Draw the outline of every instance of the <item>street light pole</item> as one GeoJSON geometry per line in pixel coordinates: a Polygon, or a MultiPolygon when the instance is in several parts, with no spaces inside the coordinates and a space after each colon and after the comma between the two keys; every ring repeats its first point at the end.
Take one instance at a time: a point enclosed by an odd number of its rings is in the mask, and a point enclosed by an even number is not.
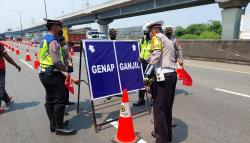
{"type": "Polygon", "coordinates": [[[28,12],[26,11],[22,11],[16,10],[12,10],[10,11],[18,13],[20,22],[20,30],[23,30],[22,17],[22,13],[24,12],[28,12]]]}
{"type": "Polygon", "coordinates": [[[47,15],[47,9],[46,0],[44,0],[45,11],[46,19],[48,18],[47,15]]]}
{"type": "Polygon", "coordinates": [[[23,30],[22,19],[22,14],[23,13],[19,12],[20,23],[20,27],[21,31],[23,30]]]}

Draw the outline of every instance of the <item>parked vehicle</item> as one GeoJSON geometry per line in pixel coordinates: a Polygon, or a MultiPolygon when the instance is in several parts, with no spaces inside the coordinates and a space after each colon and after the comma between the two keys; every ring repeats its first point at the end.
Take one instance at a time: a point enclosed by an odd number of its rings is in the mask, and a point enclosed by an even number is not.
{"type": "Polygon", "coordinates": [[[30,42],[32,44],[39,44],[42,40],[42,38],[32,38],[30,42]]]}
{"type": "Polygon", "coordinates": [[[20,36],[16,36],[15,38],[14,36],[14,41],[20,42],[24,39],[20,36]]]}
{"type": "Polygon", "coordinates": [[[107,35],[104,34],[95,30],[90,30],[86,32],[86,35],[87,39],[98,40],[107,40],[108,39],[107,35]]]}

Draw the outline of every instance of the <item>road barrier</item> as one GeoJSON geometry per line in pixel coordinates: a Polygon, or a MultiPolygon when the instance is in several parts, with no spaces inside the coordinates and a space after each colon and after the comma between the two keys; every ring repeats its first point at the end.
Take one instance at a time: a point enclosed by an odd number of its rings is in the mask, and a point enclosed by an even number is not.
{"type": "Polygon", "coordinates": [[[233,63],[246,64],[250,65],[250,49],[249,44],[250,46],[250,40],[181,40],[180,42],[184,52],[184,57],[186,58],[202,60],[213,61],[220,62],[233,63]]]}

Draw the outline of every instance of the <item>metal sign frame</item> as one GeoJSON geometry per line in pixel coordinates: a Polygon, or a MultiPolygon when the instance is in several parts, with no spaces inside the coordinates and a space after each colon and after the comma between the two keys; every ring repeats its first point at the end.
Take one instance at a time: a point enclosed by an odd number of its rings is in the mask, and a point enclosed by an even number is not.
{"type": "MultiPolygon", "coordinates": [[[[91,93],[92,92],[91,87],[90,81],[91,82],[89,74],[87,57],[85,53],[84,55],[85,62],[86,68],[86,72],[88,80],[88,82],[85,82],[87,81],[81,79],[82,57],[82,53],[83,55],[84,50],[86,50],[85,44],[82,43],[86,41],[81,41],[80,47],[80,51],[79,68],[79,81],[81,81],[85,83],[89,88],[89,92],[91,93]]],[[[94,101],[100,99],[102,99],[106,97],[113,96],[111,95],[105,96],[105,97],[97,98],[93,100],[92,97],[92,95],[90,95],[91,101],[92,116],[95,128],[96,134],[99,130],[98,127],[100,127],[104,125],[108,124],[112,122],[117,121],[120,119],[118,118],[114,119],[102,122],[103,123],[97,123],[96,113],[95,110],[95,106],[99,106],[97,105],[95,105],[94,101]]],[[[147,109],[145,109],[141,111],[133,113],[131,114],[133,115],[142,114],[140,113],[148,112],[148,114],[151,114],[150,106],[149,104],[149,100],[147,92],[145,92],[147,104],[147,109]]],[[[78,93],[77,110],[77,114],[79,114],[80,109],[79,105],[80,101],[80,88],[81,84],[79,84],[78,87],[78,93]]],[[[137,90],[129,91],[129,93],[136,91],[140,90],[139,89],[137,90]]],[[[119,40],[120,41],[129,41],[130,40],[119,40]]],[[[118,40],[115,40],[113,40],[113,45],[114,43],[114,42],[118,40]]],[[[97,40],[90,40],[93,41],[97,42],[97,40]]],[[[113,94],[115,95],[120,94],[122,93],[116,93],[118,94],[113,94]]],[[[101,41],[101,40],[99,41],[104,42],[106,41],[101,41]]],[[[119,74],[119,69],[117,69],[118,71],[119,74]]],[[[142,74],[143,76],[143,72],[142,70],[142,74]]],[[[119,63],[117,62],[116,62],[117,64],[119,63]]],[[[139,43],[138,46],[139,48],[139,43]]],[[[88,41],[90,41],[89,39],[88,41]]],[[[121,86],[121,83],[120,84],[121,86]]]]}

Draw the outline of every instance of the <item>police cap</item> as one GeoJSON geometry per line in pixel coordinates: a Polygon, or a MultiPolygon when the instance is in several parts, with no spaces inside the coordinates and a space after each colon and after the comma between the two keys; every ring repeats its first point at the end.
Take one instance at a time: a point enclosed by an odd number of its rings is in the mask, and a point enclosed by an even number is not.
{"type": "Polygon", "coordinates": [[[54,20],[45,18],[44,19],[46,22],[46,26],[49,30],[51,26],[52,28],[53,25],[57,25],[61,27],[62,27],[63,24],[62,21],[58,20],[54,20]]]}
{"type": "Polygon", "coordinates": [[[151,22],[151,23],[147,25],[147,27],[150,31],[152,28],[161,28],[164,23],[162,20],[161,21],[151,22]]]}

